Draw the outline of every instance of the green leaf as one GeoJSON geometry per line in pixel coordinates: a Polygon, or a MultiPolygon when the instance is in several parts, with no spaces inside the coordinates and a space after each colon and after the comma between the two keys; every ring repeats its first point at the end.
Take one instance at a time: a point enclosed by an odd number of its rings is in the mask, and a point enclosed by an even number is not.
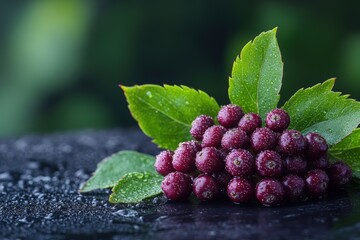
{"type": "Polygon", "coordinates": [[[217,114],[219,107],[216,101],[205,93],[201,91],[197,91],[185,86],[174,86],[164,85],[164,87],[156,85],[144,85],[140,86],[136,85],[132,87],[121,86],[124,91],[127,100],[129,104],[129,108],[133,116],[138,122],[140,127],[144,133],[154,139],[153,141],[160,147],[173,150],[177,147],[179,142],[191,140],[190,130],[192,121],[200,114],[205,114],[213,117],[217,114]]]}
{"type": "Polygon", "coordinates": [[[133,172],[135,173],[130,173],[126,175],[121,179],[118,182],[112,190],[114,192],[110,196],[109,201],[113,203],[136,203],[142,201],[142,200],[159,194],[162,192],[161,188],[161,184],[163,177],[157,174],[149,173],[147,172],[143,173],[133,172]]]}
{"type": "Polygon", "coordinates": [[[350,95],[341,95],[341,93],[331,91],[335,83],[335,79],[330,79],[321,84],[318,84],[310,88],[299,90],[287,101],[283,107],[289,114],[291,118],[291,122],[289,128],[299,130],[305,134],[309,132],[318,132],[325,138],[330,146],[331,146],[339,142],[353,131],[360,124],[360,103],[348,98],[350,95]]]}
{"type": "Polygon", "coordinates": [[[86,192],[91,191],[97,189],[114,187],[118,180],[126,174],[132,172],[141,172],[146,171],[155,173],[154,165],[155,159],[153,156],[132,151],[121,151],[106,158],[99,163],[96,170],[93,175],[83,186],[80,190],[80,192],[86,192]]]}
{"type": "Polygon", "coordinates": [[[259,113],[263,119],[269,111],[276,108],[280,97],[279,92],[282,84],[283,68],[283,64],[276,37],[277,28],[270,31],[262,33],[251,42],[247,43],[234,63],[232,71],[232,75],[229,80],[229,86],[228,93],[231,102],[242,107],[245,112],[252,112],[259,113]]]}
{"type": "Polygon", "coordinates": [[[349,164],[353,171],[354,176],[358,178],[360,178],[360,128],[358,128],[355,130],[349,135],[340,142],[334,146],[330,149],[330,153],[332,157],[342,160],[349,164]]]}

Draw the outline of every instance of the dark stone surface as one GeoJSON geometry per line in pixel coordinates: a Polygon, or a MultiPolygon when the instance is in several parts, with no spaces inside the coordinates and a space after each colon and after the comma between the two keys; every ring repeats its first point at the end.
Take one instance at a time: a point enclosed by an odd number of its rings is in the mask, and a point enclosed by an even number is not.
{"type": "Polygon", "coordinates": [[[269,208],[256,205],[237,205],[224,201],[204,204],[193,201],[178,203],[168,203],[162,196],[137,205],[111,205],[107,200],[109,191],[105,191],[82,195],[77,192],[80,184],[86,180],[101,159],[119,150],[131,149],[155,155],[158,151],[150,141],[137,130],[113,130],[98,132],[83,132],[24,137],[0,140],[0,238],[5,239],[360,239],[360,190],[358,186],[351,186],[345,191],[331,195],[322,200],[316,200],[279,207],[269,208]]]}

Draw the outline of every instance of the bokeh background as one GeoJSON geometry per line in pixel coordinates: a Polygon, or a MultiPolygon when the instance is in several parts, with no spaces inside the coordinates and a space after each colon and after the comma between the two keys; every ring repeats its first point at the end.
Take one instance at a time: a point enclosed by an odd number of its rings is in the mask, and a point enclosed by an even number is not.
{"type": "Polygon", "coordinates": [[[83,0],[37,0],[31,1],[0,1],[0,137],[14,136],[29,133],[55,132],[89,128],[98,129],[132,126],[136,125],[129,112],[122,92],[117,84],[129,85],[149,83],[164,84],[182,84],[205,91],[217,99],[220,104],[228,104],[227,91],[228,79],[233,61],[244,44],[261,32],[279,26],[278,39],[285,64],[281,103],[285,101],[299,88],[308,87],[332,77],[337,77],[335,90],[351,94],[353,98],[360,100],[360,32],[359,1],[238,1],[171,1],[83,0]]]}

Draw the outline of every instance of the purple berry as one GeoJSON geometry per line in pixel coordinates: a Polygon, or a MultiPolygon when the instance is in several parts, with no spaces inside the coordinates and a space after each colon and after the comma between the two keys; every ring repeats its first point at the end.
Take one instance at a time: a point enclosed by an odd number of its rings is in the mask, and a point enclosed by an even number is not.
{"type": "Polygon", "coordinates": [[[307,174],[305,179],[309,195],[313,197],[317,197],[321,196],[325,194],[327,190],[329,182],[329,178],[328,176],[324,171],[319,169],[314,169],[316,170],[310,170],[307,174]]]}
{"type": "Polygon", "coordinates": [[[306,186],[305,181],[300,177],[295,175],[289,174],[291,175],[287,175],[282,179],[282,183],[284,187],[286,198],[291,201],[295,200],[298,200],[304,197],[306,186]]]}
{"type": "Polygon", "coordinates": [[[258,128],[252,133],[250,141],[252,149],[256,152],[260,152],[264,150],[271,150],[275,148],[277,144],[277,140],[276,135],[273,131],[267,128],[258,128]]]}
{"type": "Polygon", "coordinates": [[[316,159],[309,162],[310,168],[313,169],[318,169],[327,170],[330,165],[330,163],[328,159],[327,155],[324,155],[316,159]]]}
{"type": "Polygon", "coordinates": [[[278,146],[279,147],[279,151],[285,154],[290,155],[300,155],[304,153],[306,149],[306,140],[304,136],[299,131],[295,130],[287,130],[282,133],[279,139],[278,146]]]}
{"type": "Polygon", "coordinates": [[[180,143],[178,147],[174,152],[172,164],[175,170],[185,173],[190,173],[196,170],[195,162],[196,156],[196,154],[198,150],[196,143],[193,141],[189,141],[191,142],[186,142],[180,143]]]}
{"type": "Polygon", "coordinates": [[[282,160],[280,155],[276,152],[271,150],[266,150],[259,153],[256,158],[256,169],[260,176],[265,177],[277,177],[281,175],[282,174],[283,166],[282,160]]]}
{"type": "Polygon", "coordinates": [[[221,155],[220,151],[213,147],[206,147],[201,150],[201,151],[197,153],[195,162],[198,170],[205,173],[211,174],[216,172],[220,172],[223,168],[224,162],[222,158],[221,159],[221,155]]]}
{"type": "Polygon", "coordinates": [[[213,176],[217,181],[219,185],[220,188],[222,189],[226,189],[227,186],[229,182],[232,178],[232,176],[225,170],[222,171],[217,173],[212,174],[214,175],[213,176]]]}
{"type": "Polygon", "coordinates": [[[181,200],[185,200],[190,194],[192,190],[192,181],[190,177],[190,176],[180,172],[172,172],[165,177],[161,184],[162,190],[165,195],[168,199],[176,201],[181,200]]]}
{"type": "Polygon", "coordinates": [[[316,159],[322,156],[327,152],[328,148],[328,146],[326,140],[320,135],[316,133],[309,133],[304,137],[306,137],[307,143],[307,153],[310,158],[315,159],[316,159]]]}
{"type": "Polygon", "coordinates": [[[249,146],[249,138],[246,133],[246,132],[238,128],[235,128],[228,130],[223,136],[221,143],[222,148],[228,150],[236,149],[241,148],[248,148],[249,146]]]}
{"type": "Polygon", "coordinates": [[[249,180],[241,178],[235,177],[229,183],[227,187],[227,194],[231,201],[235,203],[242,203],[247,202],[253,199],[255,194],[254,186],[249,180]]]}
{"type": "Polygon", "coordinates": [[[212,176],[204,174],[202,174],[195,178],[193,185],[193,191],[197,198],[202,201],[206,201],[211,200],[219,196],[220,190],[220,189],[217,182],[212,176]]]}
{"type": "Polygon", "coordinates": [[[202,145],[200,146],[205,147],[220,147],[222,138],[226,130],[224,127],[216,125],[211,127],[206,130],[203,136],[202,145]]]}
{"type": "Polygon", "coordinates": [[[156,156],[156,160],[154,166],[157,172],[162,175],[165,176],[170,173],[175,171],[175,170],[172,164],[173,154],[174,154],[172,151],[166,150],[161,152],[156,156]]]}
{"type": "Polygon", "coordinates": [[[229,104],[229,105],[222,106],[222,107],[218,113],[217,119],[219,123],[223,126],[227,128],[231,128],[237,126],[237,125],[241,118],[244,114],[242,110],[239,106],[233,104],[229,104]]]}
{"type": "Polygon", "coordinates": [[[293,156],[287,156],[285,157],[283,162],[286,173],[291,174],[302,175],[306,173],[308,165],[307,161],[301,156],[297,155],[293,156]]]}
{"type": "Polygon", "coordinates": [[[233,176],[247,177],[253,174],[255,167],[255,163],[253,155],[249,152],[249,151],[241,149],[237,149],[239,150],[234,150],[230,152],[226,158],[225,169],[233,176]]]}
{"type": "Polygon", "coordinates": [[[262,122],[261,118],[258,114],[254,113],[247,113],[241,118],[237,126],[248,134],[250,134],[254,132],[256,128],[260,128],[262,124],[262,122]]]}
{"type": "Polygon", "coordinates": [[[328,170],[328,174],[330,179],[330,182],[332,186],[339,187],[344,185],[350,181],[352,177],[352,173],[351,169],[345,162],[341,161],[336,161],[338,162],[333,163],[328,170]]]}
{"type": "Polygon", "coordinates": [[[272,206],[281,204],[284,198],[285,193],[283,185],[277,180],[273,179],[267,179],[265,178],[260,181],[256,186],[256,197],[260,203],[264,205],[265,206],[272,206]]]}
{"type": "Polygon", "coordinates": [[[266,127],[276,132],[281,132],[285,130],[286,130],[290,123],[290,118],[288,114],[285,110],[281,109],[275,109],[273,110],[267,114],[266,119],[266,127]]]}
{"type": "Polygon", "coordinates": [[[213,120],[210,116],[204,115],[200,115],[192,122],[192,126],[190,130],[190,133],[196,140],[201,141],[206,130],[210,127],[214,125],[214,121],[213,120]]]}

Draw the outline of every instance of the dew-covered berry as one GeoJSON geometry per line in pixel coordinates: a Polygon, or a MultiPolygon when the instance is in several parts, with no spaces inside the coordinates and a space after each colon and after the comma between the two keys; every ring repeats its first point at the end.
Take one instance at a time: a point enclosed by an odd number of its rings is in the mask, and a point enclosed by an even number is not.
{"type": "Polygon", "coordinates": [[[233,177],[225,170],[222,171],[217,173],[212,174],[214,175],[211,175],[216,179],[218,183],[220,188],[222,189],[226,189],[227,186],[229,182],[233,177]]]}
{"type": "Polygon", "coordinates": [[[286,130],[290,123],[290,118],[288,114],[285,110],[281,109],[275,109],[273,110],[267,114],[266,119],[266,127],[276,132],[281,132],[285,130],[286,130]]]}
{"type": "Polygon", "coordinates": [[[229,183],[227,187],[227,194],[231,201],[235,203],[242,203],[247,202],[253,199],[255,195],[255,189],[253,184],[248,180],[243,178],[235,177],[229,183]]]}
{"type": "Polygon", "coordinates": [[[341,161],[337,161],[330,166],[327,172],[330,179],[330,182],[332,186],[339,187],[344,185],[350,181],[352,177],[352,173],[351,169],[345,162],[341,161]]]}
{"type": "Polygon", "coordinates": [[[272,206],[281,204],[284,199],[285,192],[282,183],[278,181],[278,180],[265,178],[260,181],[256,186],[256,197],[260,203],[264,205],[265,206],[272,206]]]}
{"type": "Polygon", "coordinates": [[[292,155],[294,156],[289,155],[291,156],[285,156],[283,160],[284,168],[286,173],[290,174],[303,175],[306,173],[308,167],[308,163],[302,156],[298,155],[292,155]]]}
{"type": "Polygon", "coordinates": [[[199,115],[192,123],[192,127],[191,125],[190,133],[196,140],[201,141],[206,130],[210,127],[214,125],[214,121],[213,120],[210,116],[204,115],[199,115]]]}
{"type": "Polygon", "coordinates": [[[328,148],[328,146],[326,141],[321,135],[311,132],[313,133],[310,133],[306,134],[307,146],[307,154],[310,158],[315,159],[316,159],[322,156],[327,152],[328,148]]]}
{"type": "Polygon", "coordinates": [[[154,166],[157,172],[161,175],[165,176],[170,173],[175,171],[175,170],[172,164],[173,154],[174,154],[173,151],[167,150],[160,152],[156,157],[156,158],[154,166]]]}
{"type": "Polygon", "coordinates": [[[206,147],[196,154],[196,159],[195,161],[197,169],[202,172],[210,174],[217,172],[219,172],[223,169],[224,163],[223,159],[221,158],[221,154],[219,150],[213,147],[206,147]]]}
{"type": "Polygon", "coordinates": [[[307,174],[305,178],[307,189],[308,192],[310,196],[315,197],[319,197],[325,194],[328,188],[329,180],[329,178],[325,171],[318,169],[313,169],[315,170],[310,170],[307,174]]]}
{"type": "Polygon", "coordinates": [[[194,141],[188,141],[190,142],[186,142],[180,143],[178,147],[174,152],[172,164],[175,170],[185,173],[190,173],[196,170],[195,162],[196,154],[198,150],[197,145],[194,141]]]}
{"type": "Polygon", "coordinates": [[[291,174],[283,177],[282,182],[285,191],[285,195],[288,200],[292,201],[301,199],[305,195],[306,185],[304,180],[300,177],[296,175],[291,174]]]}
{"type": "Polygon", "coordinates": [[[232,150],[227,156],[225,160],[225,167],[226,171],[230,173],[232,176],[247,177],[254,173],[255,165],[255,161],[253,155],[248,151],[243,149],[239,149],[237,150],[232,150]]]}
{"type": "Polygon", "coordinates": [[[221,143],[221,147],[224,149],[229,150],[241,148],[248,148],[250,144],[249,138],[246,133],[246,132],[238,128],[234,128],[229,130],[223,135],[221,143]]]}
{"type": "Polygon", "coordinates": [[[239,106],[232,104],[227,104],[229,105],[222,106],[219,112],[218,113],[217,119],[219,123],[223,126],[227,128],[231,128],[237,126],[238,123],[244,114],[242,110],[239,106]]]}
{"type": "Polygon", "coordinates": [[[255,113],[247,113],[241,118],[238,124],[238,127],[242,130],[249,134],[253,133],[255,130],[256,129],[261,127],[262,123],[261,116],[255,113]]]}
{"type": "Polygon", "coordinates": [[[219,196],[220,190],[220,189],[217,182],[212,176],[204,174],[202,174],[195,178],[193,185],[193,191],[195,195],[198,199],[202,201],[206,201],[211,200],[219,196]]]}
{"type": "Polygon", "coordinates": [[[260,152],[264,150],[271,150],[275,148],[277,144],[277,140],[276,135],[273,131],[267,128],[258,128],[252,133],[250,141],[252,149],[256,152],[260,152]]]}
{"type": "Polygon", "coordinates": [[[163,192],[167,198],[174,201],[185,200],[189,196],[192,191],[192,182],[191,177],[186,174],[179,172],[172,172],[166,176],[162,182],[161,187],[163,192]]]}
{"type": "Polygon", "coordinates": [[[287,130],[282,133],[279,139],[278,143],[279,151],[285,154],[290,155],[300,155],[304,153],[306,149],[306,140],[304,136],[299,131],[295,130],[287,130]]]}
{"type": "Polygon", "coordinates": [[[313,169],[318,169],[327,170],[329,168],[330,164],[329,160],[328,159],[327,155],[324,155],[314,160],[309,161],[310,168],[313,169]]]}
{"type": "Polygon", "coordinates": [[[204,134],[201,146],[204,147],[220,147],[222,138],[226,131],[226,128],[223,127],[218,125],[216,125],[207,129],[204,134]]]}
{"type": "Polygon", "coordinates": [[[256,156],[256,169],[258,174],[263,177],[277,177],[281,175],[283,170],[283,165],[281,157],[277,152],[270,150],[266,150],[261,152],[256,156]]]}

